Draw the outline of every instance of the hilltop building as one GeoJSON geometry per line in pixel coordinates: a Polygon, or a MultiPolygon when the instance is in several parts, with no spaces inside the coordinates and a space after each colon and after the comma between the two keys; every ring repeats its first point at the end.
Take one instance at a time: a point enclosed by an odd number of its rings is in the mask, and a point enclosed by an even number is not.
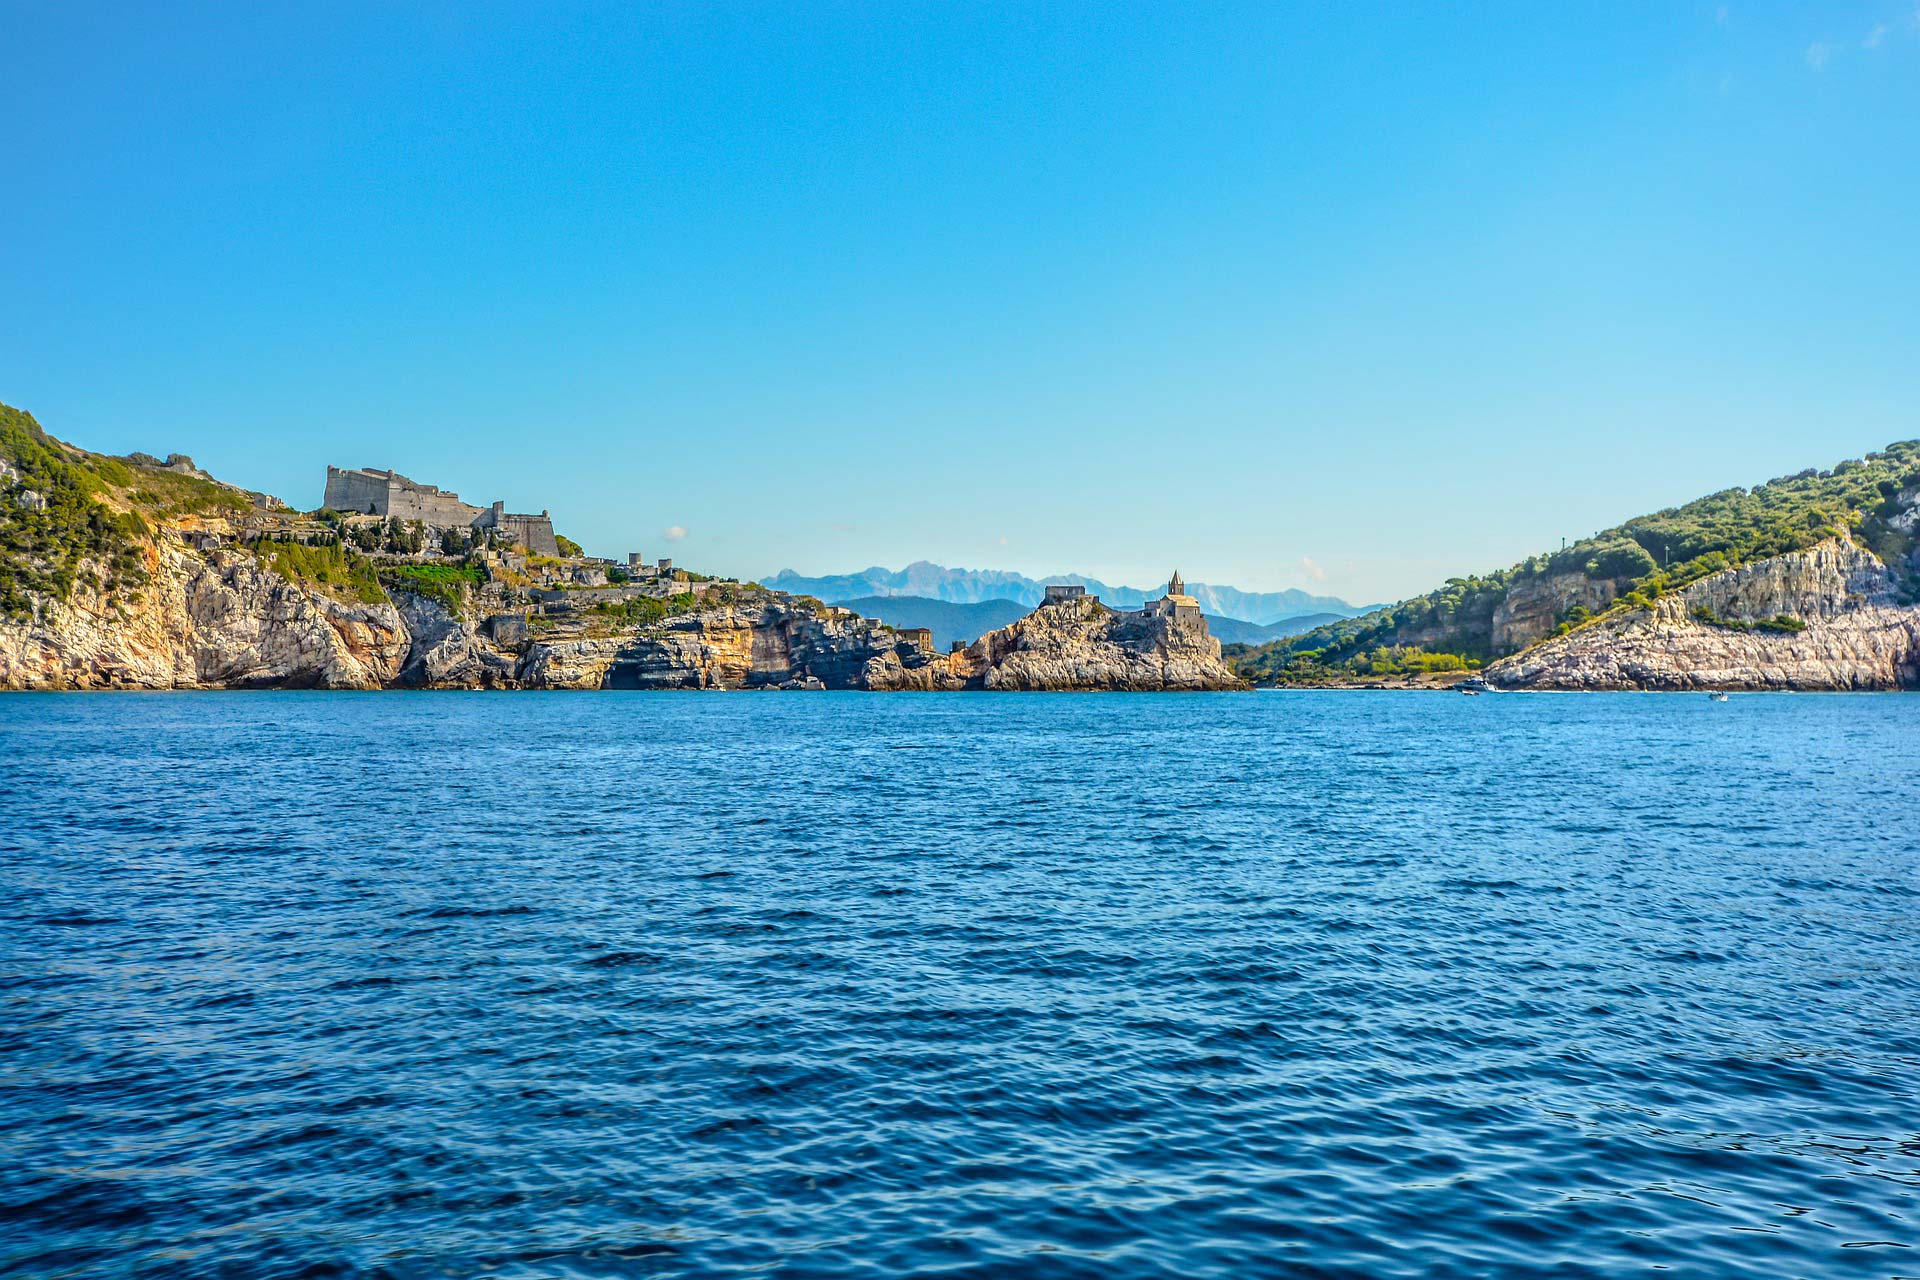
{"type": "Polygon", "coordinates": [[[1202,616],[1202,609],[1197,599],[1186,593],[1184,582],[1176,568],[1172,575],[1165,596],[1148,602],[1141,612],[1153,617],[1198,618],[1202,616]]]}
{"type": "Polygon", "coordinates": [[[328,466],[323,506],[343,513],[372,515],[420,522],[434,529],[498,530],[533,554],[558,557],[559,549],[548,510],[535,515],[507,512],[499,500],[484,508],[464,502],[455,493],[415,481],[389,469],[345,469],[328,466]]]}
{"type": "Polygon", "coordinates": [[[1051,604],[1088,598],[1085,586],[1080,584],[1047,584],[1044,589],[1043,604],[1051,604]]]}

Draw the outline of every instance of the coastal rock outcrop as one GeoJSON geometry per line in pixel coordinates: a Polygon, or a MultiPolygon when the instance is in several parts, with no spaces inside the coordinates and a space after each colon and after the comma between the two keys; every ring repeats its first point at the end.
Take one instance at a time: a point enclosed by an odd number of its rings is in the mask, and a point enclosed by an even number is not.
{"type": "Polygon", "coordinates": [[[894,688],[959,687],[940,673],[944,664],[882,624],[809,600],[761,590],[742,590],[737,597],[707,609],[669,618],[638,628],[616,628],[603,633],[539,639],[532,644],[520,673],[521,683],[535,688],[740,689],[761,687],[894,688]]]}
{"type": "Polygon", "coordinates": [[[405,688],[507,688],[516,686],[520,655],[513,647],[502,646],[486,630],[455,613],[433,597],[398,590],[392,594],[406,628],[409,642],[406,657],[393,682],[405,688]]]}
{"type": "MultiPolygon", "coordinates": [[[[1002,691],[1089,690],[1154,691],[1236,690],[1246,686],[1222,660],[1220,643],[1211,636],[1198,608],[1116,612],[1090,597],[1045,603],[1015,623],[984,636],[973,645],[946,657],[948,676],[959,686],[1002,691]]],[[[917,687],[887,673],[869,673],[875,687],[917,687]]]]}
{"type": "Polygon", "coordinates": [[[1920,608],[1900,604],[1896,575],[1869,552],[1843,537],[1807,549],[1713,575],[1641,610],[1591,623],[1493,664],[1485,673],[1490,682],[1509,688],[1588,690],[1661,689],[1890,690],[1920,686],[1920,608]]]}

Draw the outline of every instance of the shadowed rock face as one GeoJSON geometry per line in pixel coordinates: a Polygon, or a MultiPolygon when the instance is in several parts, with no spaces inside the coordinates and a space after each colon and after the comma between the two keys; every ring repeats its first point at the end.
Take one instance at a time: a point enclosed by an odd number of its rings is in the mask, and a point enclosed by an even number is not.
{"type": "Polygon", "coordinates": [[[734,689],[795,686],[849,689],[959,687],[955,682],[936,682],[934,669],[945,665],[874,621],[827,610],[779,593],[761,592],[741,601],[598,637],[542,640],[530,646],[518,677],[527,688],[734,689]],[[875,684],[869,671],[895,672],[875,684]]]}
{"type": "Polygon", "coordinates": [[[1488,680],[1507,688],[1608,690],[1617,689],[1889,690],[1920,687],[1920,608],[1899,605],[1895,576],[1870,553],[1842,538],[1809,549],[1714,575],[1627,617],[1593,624],[1496,663],[1487,671],[1488,680]],[[1786,615],[1806,625],[1802,631],[1780,633],[1705,622],[1694,615],[1702,608],[1718,623],[1753,623],[1786,615]]]}

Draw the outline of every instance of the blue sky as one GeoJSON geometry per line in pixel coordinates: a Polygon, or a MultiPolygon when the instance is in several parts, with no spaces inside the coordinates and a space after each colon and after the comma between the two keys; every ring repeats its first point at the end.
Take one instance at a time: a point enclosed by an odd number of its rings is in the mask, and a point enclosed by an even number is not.
{"type": "Polygon", "coordinates": [[[822,572],[919,559],[1150,584],[1175,564],[1199,580],[1381,599],[1493,567],[1639,512],[1920,435],[1920,17],[1914,0],[1822,4],[809,4],[96,6],[1,0],[0,397],[88,448],[187,452],[221,476],[315,505],[325,464],[393,466],[476,499],[553,510],[561,528],[603,554],[636,548],[721,572],[822,572]]]}

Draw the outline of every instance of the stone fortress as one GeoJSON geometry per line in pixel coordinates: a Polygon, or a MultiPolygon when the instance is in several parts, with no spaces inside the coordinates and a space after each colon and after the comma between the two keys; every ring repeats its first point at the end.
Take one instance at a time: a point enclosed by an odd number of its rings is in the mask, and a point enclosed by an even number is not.
{"type": "Polygon", "coordinates": [[[534,515],[505,512],[503,501],[482,508],[462,501],[457,494],[414,481],[392,470],[339,468],[328,466],[323,505],[335,511],[416,521],[435,529],[498,530],[533,554],[554,557],[560,554],[549,511],[534,515]]]}

